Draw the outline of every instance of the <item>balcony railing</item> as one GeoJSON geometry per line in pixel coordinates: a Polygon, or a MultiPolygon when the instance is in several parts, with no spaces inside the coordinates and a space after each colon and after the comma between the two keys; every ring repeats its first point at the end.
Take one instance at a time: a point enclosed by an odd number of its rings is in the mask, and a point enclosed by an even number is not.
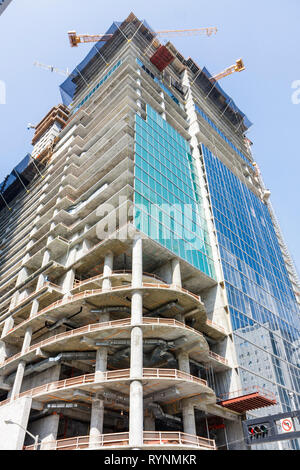
{"type": "MultiPolygon", "coordinates": [[[[110,328],[126,327],[131,325],[131,318],[124,319],[104,322],[91,324],[72,330],[65,332],[52,336],[33,345],[26,349],[23,353],[20,352],[10,357],[3,362],[0,366],[1,367],[5,366],[10,363],[24,355],[38,349],[50,344],[54,343],[60,340],[65,339],[72,337],[90,333],[90,332],[99,331],[110,328]]],[[[201,333],[194,329],[174,319],[160,318],[148,318],[144,317],[142,320],[142,325],[152,325],[173,326],[183,328],[198,334],[202,337],[204,336],[201,333]]]]}
{"type": "MultiPolygon", "coordinates": [[[[57,307],[65,305],[73,301],[79,300],[83,300],[88,297],[94,296],[95,295],[106,294],[112,291],[133,289],[131,285],[127,285],[123,286],[115,286],[108,289],[104,291],[101,289],[97,289],[87,290],[67,297],[63,299],[57,301],[48,306],[10,330],[9,330],[8,334],[29,322],[33,319],[50,311],[55,309],[57,307]]],[[[181,287],[175,287],[171,285],[165,284],[146,283],[142,283],[141,288],[164,289],[175,290],[191,296],[201,303],[201,297],[181,287]]]]}
{"type": "MultiPolygon", "coordinates": [[[[98,382],[96,374],[89,374],[81,376],[74,377],[59,381],[57,381],[39,386],[30,390],[23,392],[15,397],[15,400],[24,397],[35,397],[39,395],[46,394],[51,391],[52,392],[64,389],[71,387],[94,383],[98,382]]],[[[143,371],[143,379],[170,379],[174,380],[177,379],[192,382],[207,387],[207,382],[204,380],[179,370],[175,369],[155,369],[145,368],[143,371]]],[[[120,370],[109,371],[101,373],[101,382],[107,382],[119,380],[121,381],[130,379],[130,369],[122,369],[120,370]]],[[[11,401],[8,398],[7,400],[0,402],[0,407],[11,401]]]]}
{"type": "MultiPolygon", "coordinates": [[[[80,450],[89,448],[117,447],[130,446],[129,441],[129,432],[124,432],[122,433],[106,434],[90,438],[90,436],[83,436],[54,441],[45,443],[44,445],[47,450],[80,450]]],[[[167,432],[147,431],[143,433],[143,446],[182,446],[199,448],[210,450],[216,450],[215,440],[179,432],[167,432]]],[[[24,450],[37,450],[36,446],[33,445],[24,447],[24,450]]]]}
{"type": "MultiPolygon", "coordinates": [[[[87,283],[93,282],[94,281],[103,280],[103,273],[92,277],[82,280],[75,279],[74,284],[74,288],[77,288],[87,283]]],[[[127,274],[131,275],[133,271],[129,270],[117,270],[112,272],[111,276],[122,274],[127,274]]],[[[162,282],[165,282],[160,277],[152,273],[143,272],[143,276],[151,277],[158,280],[162,282]]]]}

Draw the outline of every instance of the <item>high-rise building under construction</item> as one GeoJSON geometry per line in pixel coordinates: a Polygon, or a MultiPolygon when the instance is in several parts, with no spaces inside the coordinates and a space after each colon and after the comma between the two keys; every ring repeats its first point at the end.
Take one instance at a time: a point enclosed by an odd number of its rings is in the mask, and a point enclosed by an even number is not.
{"type": "MultiPolygon", "coordinates": [[[[4,449],[228,449],[246,449],[241,420],[300,408],[298,278],[286,248],[258,168],[251,154],[251,142],[244,136],[251,123],[205,68],[201,69],[191,58],[185,59],[170,42],[162,46],[148,24],[131,14],[124,22],[111,24],[106,41],[100,41],[61,86],[63,103],[53,108],[35,129],[33,154],[26,156],[0,186],[1,221],[0,226],[0,447],[4,449]]],[[[281,443],[282,448],[298,449],[297,440],[281,443]]]]}
{"type": "Polygon", "coordinates": [[[12,0],[0,0],[0,16],[4,11],[8,6],[10,2],[11,3],[12,0]]]}

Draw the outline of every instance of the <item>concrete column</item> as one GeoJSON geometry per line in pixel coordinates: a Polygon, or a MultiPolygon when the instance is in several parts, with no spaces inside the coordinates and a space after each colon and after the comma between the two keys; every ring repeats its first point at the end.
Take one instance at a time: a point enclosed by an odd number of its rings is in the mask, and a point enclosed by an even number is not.
{"type": "Polygon", "coordinates": [[[103,433],[104,411],[104,401],[99,399],[100,398],[95,398],[92,402],[91,418],[90,425],[90,437],[89,446],[90,448],[97,447],[101,446],[101,436],[103,433]]]}
{"type": "MultiPolygon", "coordinates": [[[[51,253],[50,251],[46,249],[44,254],[41,267],[42,267],[46,266],[49,262],[51,258],[51,253]]],[[[44,274],[40,274],[38,278],[36,289],[37,292],[43,285],[44,285],[46,277],[44,274]]]]}
{"type": "Polygon", "coordinates": [[[143,444],[143,386],[140,381],[134,380],[136,381],[131,382],[130,389],[130,399],[129,422],[129,445],[135,448],[140,448],[143,444]]]}
{"type": "Polygon", "coordinates": [[[185,318],[184,314],[180,313],[176,313],[178,314],[175,314],[175,319],[180,322],[183,323],[185,323],[185,318]]]}
{"type": "Polygon", "coordinates": [[[102,347],[97,350],[96,356],[95,375],[95,380],[98,381],[102,379],[103,379],[104,373],[107,369],[107,354],[108,350],[107,347],[102,347]]]}
{"type": "Polygon", "coordinates": [[[182,286],[181,274],[180,263],[179,259],[175,258],[176,259],[173,259],[171,263],[172,271],[172,285],[181,288],[182,286]]]}
{"type": "Polygon", "coordinates": [[[36,315],[39,309],[39,301],[36,299],[34,299],[32,303],[30,315],[30,317],[32,317],[36,315]]]}
{"type": "Polygon", "coordinates": [[[105,257],[104,263],[103,274],[102,290],[104,291],[112,289],[111,288],[111,281],[110,276],[112,275],[113,269],[113,261],[114,257],[112,252],[108,252],[105,257]]]}
{"type": "MultiPolygon", "coordinates": [[[[143,336],[142,329],[136,326],[132,329],[131,336],[131,349],[130,372],[130,376],[132,380],[130,387],[129,431],[129,445],[137,448],[143,445],[143,417],[144,413],[143,406],[143,386],[141,381],[143,374],[143,336]]],[[[132,254],[132,287],[135,289],[132,296],[131,307],[131,322],[132,326],[140,324],[142,320],[142,309],[143,305],[142,300],[142,292],[138,290],[142,285],[143,267],[142,244],[142,239],[139,237],[133,241],[132,254]]]]}
{"type": "Polygon", "coordinates": [[[181,351],[177,354],[177,357],[179,370],[187,373],[190,374],[190,370],[189,355],[187,352],[181,351]]]}
{"type": "Polygon", "coordinates": [[[92,246],[92,244],[90,240],[86,238],[85,238],[82,243],[82,247],[80,255],[82,256],[86,254],[90,249],[92,246]]]}
{"type": "Polygon", "coordinates": [[[18,301],[19,295],[19,291],[16,291],[13,295],[11,300],[9,310],[15,309],[14,308],[16,305],[18,301]]]}
{"type": "Polygon", "coordinates": [[[10,397],[11,399],[11,401],[15,399],[16,396],[20,393],[22,385],[24,374],[25,369],[26,365],[25,361],[21,361],[18,365],[18,366],[13,386],[10,397]]]}
{"type": "MultiPolygon", "coordinates": [[[[100,443],[101,436],[103,433],[104,411],[104,401],[97,397],[92,401],[92,405],[90,427],[90,447],[98,447],[100,443]]],[[[95,381],[98,381],[102,379],[107,369],[107,347],[102,347],[97,350],[96,356],[95,377],[95,381]]]]}
{"type": "Polygon", "coordinates": [[[155,431],[155,419],[153,415],[149,415],[151,416],[145,416],[144,421],[144,430],[147,431],[155,431]]]}
{"type": "Polygon", "coordinates": [[[134,288],[138,288],[142,287],[143,266],[142,245],[142,238],[137,238],[133,241],[132,254],[132,287],[134,288]]]}
{"type": "Polygon", "coordinates": [[[25,332],[22,348],[21,352],[23,355],[30,346],[32,337],[32,328],[30,327],[28,327],[25,332]]]}
{"type": "Polygon", "coordinates": [[[9,317],[5,320],[4,327],[2,333],[1,338],[6,336],[9,330],[10,331],[14,326],[14,321],[13,317],[9,317]]]}
{"type": "Polygon", "coordinates": [[[99,315],[99,323],[103,323],[111,321],[110,320],[110,313],[108,312],[104,313],[97,314],[99,315]]]}
{"type": "Polygon", "coordinates": [[[133,379],[137,379],[141,380],[143,375],[143,335],[141,327],[133,327],[131,334],[131,348],[130,371],[130,377],[133,379]]]}
{"type": "Polygon", "coordinates": [[[26,267],[23,267],[20,271],[18,275],[17,281],[17,285],[21,284],[21,283],[27,279],[28,275],[28,271],[26,267]]]}
{"type": "Polygon", "coordinates": [[[196,435],[196,428],[195,417],[194,406],[189,401],[189,399],[185,399],[187,400],[182,400],[182,408],[183,426],[184,432],[188,434],[195,435],[196,435]]]}
{"type": "Polygon", "coordinates": [[[131,324],[132,326],[136,325],[140,325],[142,323],[143,313],[143,301],[142,292],[140,291],[134,291],[132,295],[131,302],[131,324]]]}
{"type": "Polygon", "coordinates": [[[0,364],[1,364],[7,359],[8,355],[7,349],[6,347],[6,343],[4,341],[0,341],[0,364]]]}
{"type": "Polygon", "coordinates": [[[132,287],[138,290],[133,291],[131,303],[131,325],[141,324],[143,312],[142,296],[142,292],[137,289],[142,287],[143,266],[142,251],[142,239],[138,238],[133,241],[132,254],[132,287]]]}
{"type": "Polygon", "coordinates": [[[71,269],[65,274],[62,287],[63,288],[64,296],[64,297],[68,297],[70,294],[71,289],[73,288],[75,277],[75,270],[73,269],[71,269]]]}
{"type": "Polygon", "coordinates": [[[39,434],[41,442],[41,450],[51,450],[54,446],[57,439],[58,428],[59,424],[59,420],[60,418],[58,413],[54,413],[50,416],[45,417],[41,421],[41,429],[39,429],[39,434]]]}
{"type": "MultiPolygon", "coordinates": [[[[5,337],[7,335],[8,331],[12,329],[14,325],[14,320],[12,317],[8,317],[5,321],[3,330],[1,336],[1,338],[5,337]]],[[[9,354],[7,348],[6,344],[4,341],[0,341],[0,364],[6,360],[9,354]]]]}

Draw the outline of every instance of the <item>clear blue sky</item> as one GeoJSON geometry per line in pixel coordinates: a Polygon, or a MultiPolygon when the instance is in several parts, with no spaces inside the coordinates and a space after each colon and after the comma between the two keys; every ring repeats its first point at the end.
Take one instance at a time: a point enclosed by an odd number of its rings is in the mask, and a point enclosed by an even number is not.
{"type": "Polygon", "coordinates": [[[217,26],[220,31],[212,38],[201,37],[176,38],[171,40],[185,57],[191,56],[200,66],[206,66],[213,73],[219,72],[242,56],[247,67],[246,71],[223,79],[221,85],[254,124],[248,136],[254,143],[254,157],[261,169],[266,184],[272,192],[272,201],[289,248],[299,268],[300,265],[299,222],[299,172],[300,168],[299,141],[300,104],[292,104],[292,83],[300,78],[299,56],[300,30],[299,26],[300,12],[300,0],[213,0],[173,0],[129,1],[73,0],[13,0],[0,19],[0,79],[6,83],[7,90],[6,105],[0,105],[0,182],[31,149],[32,130],[27,131],[27,122],[36,123],[55,105],[61,101],[59,87],[64,78],[33,66],[34,60],[63,69],[75,67],[90,49],[90,45],[82,45],[77,49],[69,47],[66,31],[74,29],[79,33],[104,33],[114,20],[122,21],[132,10],[140,20],[145,18],[154,30],[190,28],[217,26]]]}

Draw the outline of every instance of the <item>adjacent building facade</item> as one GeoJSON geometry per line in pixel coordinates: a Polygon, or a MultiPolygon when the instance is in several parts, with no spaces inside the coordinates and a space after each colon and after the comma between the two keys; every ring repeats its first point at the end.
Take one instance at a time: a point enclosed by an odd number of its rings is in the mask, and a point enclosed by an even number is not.
{"type": "MultiPolygon", "coordinates": [[[[280,412],[299,407],[299,338],[298,279],[285,246],[257,165],[253,160],[246,132],[251,123],[215,81],[190,58],[186,59],[170,44],[161,46],[149,25],[131,14],[124,22],[113,24],[106,33],[113,35],[106,41],[97,43],[85,59],[61,86],[63,104],[52,109],[37,127],[33,142],[34,148],[1,184],[0,269],[0,424],[1,446],[6,449],[32,449],[33,444],[24,428],[38,437],[34,446],[43,449],[125,448],[178,449],[246,449],[241,422],[247,416],[280,412]]],[[[286,441],[282,447],[297,449],[299,443],[286,441]]]]}
{"type": "Polygon", "coordinates": [[[0,15],[2,14],[7,7],[11,2],[13,0],[0,0],[0,15]]]}

